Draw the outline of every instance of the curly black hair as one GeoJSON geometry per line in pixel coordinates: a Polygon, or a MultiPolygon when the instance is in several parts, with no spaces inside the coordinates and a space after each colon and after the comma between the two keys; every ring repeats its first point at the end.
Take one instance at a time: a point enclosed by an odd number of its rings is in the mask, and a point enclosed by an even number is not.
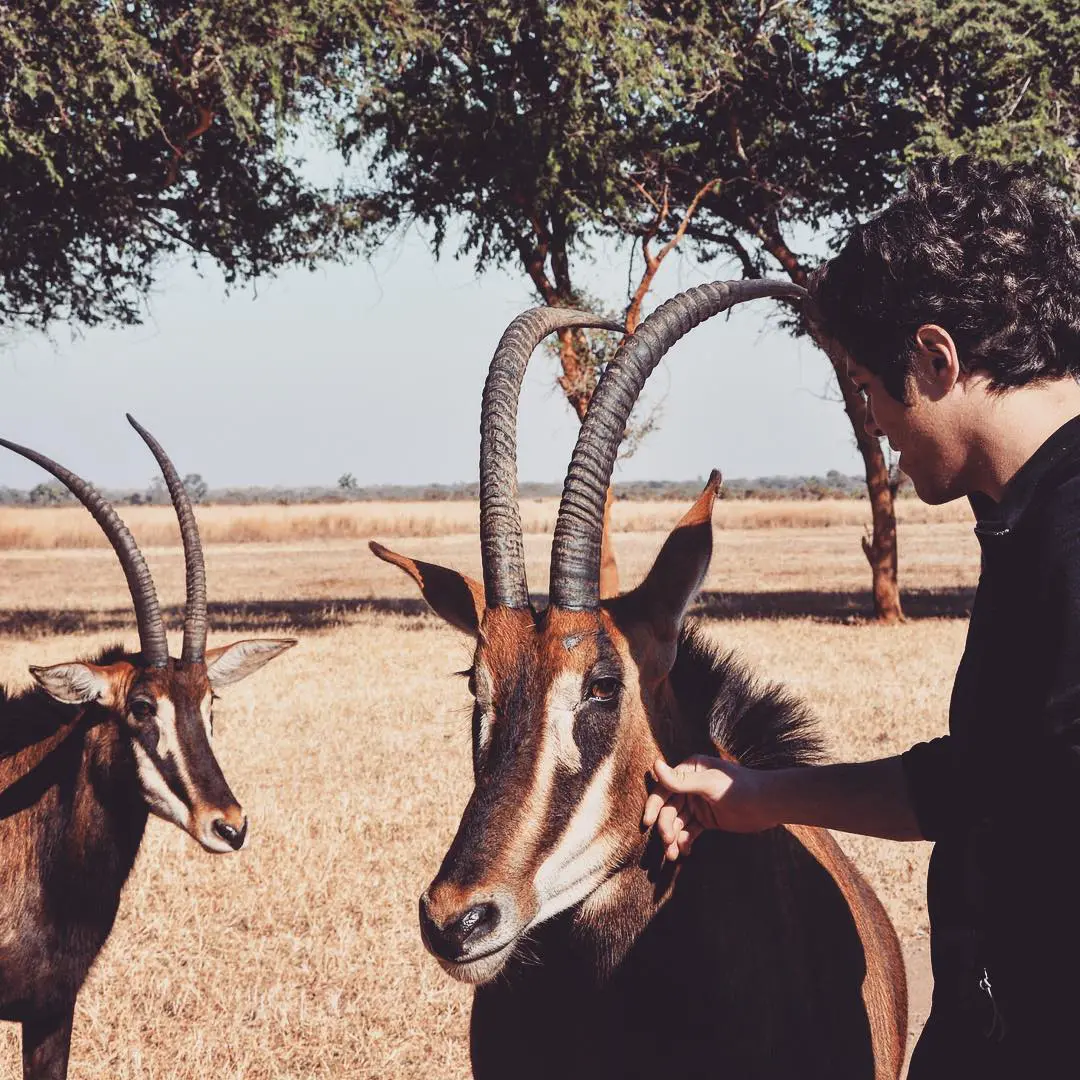
{"type": "Polygon", "coordinates": [[[1080,227],[1063,200],[1030,168],[962,157],[927,161],[911,169],[906,189],[878,216],[856,227],[838,254],[812,275],[811,289],[824,330],[861,366],[878,375],[893,398],[904,402],[917,329],[928,322],[940,325],[953,336],[963,369],[988,372],[991,389],[1002,390],[1041,380],[1080,375],[1080,227]]]}

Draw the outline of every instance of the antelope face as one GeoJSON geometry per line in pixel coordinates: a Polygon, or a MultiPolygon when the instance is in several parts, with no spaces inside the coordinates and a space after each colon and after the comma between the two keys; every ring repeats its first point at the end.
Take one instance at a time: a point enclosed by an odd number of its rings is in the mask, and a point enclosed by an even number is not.
{"type": "Polygon", "coordinates": [[[530,613],[494,609],[484,620],[470,680],[475,692],[473,715],[474,791],[439,873],[419,902],[423,941],[454,977],[480,983],[497,974],[525,930],[588,898],[634,851],[641,839],[633,810],[639,809],[651,742],[640,699],[638,673],[623,637],[606,613],[549,612],[534,621],[530,613]]]}
{"type": "Polygon", "coordinates": [[[98,703],[111,711],[128,738],[141,791],[152,812],[186,830],[209,852],[222,853],[241,849],[247,836],[247,819],[229,787],[211,747],[215,690],[245,677],[296,642],[290,640],[242,641],[228,647],[207,651],[205,663],[181,663],[170,659],[165,668],[143,667],[125,660],[103,666],[80,662],[30,669],[41,686],[56,699],[71,704],[98,703]]]}
{"type": "Polygon", "coordinates": [[[711,509],[714,490],[709,488],[668,540],[643,585],[593,611],[483,608],[483,588],[454,572],[401,557],[373,544],[376,554],[409,572],[437,612],[478,638],[469,683],[475,698],[472,721],[474,790],[437,876],[420,899],[420,925],[425,944],[450,974],[463,981],[481,984],[498,974],[527,930],[582,902],[603,903],[602,886],[620,869],[640,859],[645,841],[639,827],[648,770],[659,749],[651,724],[652,705],[670,670],[685,608],[699,587],[711,554],[711,509]]]}

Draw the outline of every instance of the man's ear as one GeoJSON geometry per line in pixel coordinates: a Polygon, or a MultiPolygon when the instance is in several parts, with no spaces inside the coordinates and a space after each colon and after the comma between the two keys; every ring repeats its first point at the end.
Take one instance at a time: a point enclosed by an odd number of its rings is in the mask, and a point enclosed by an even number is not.
{"type": "Polygon", "coordinates": [[[699,591],[710,563],[712,551],[712,510],[722,480],[719,471],[713,470],[703,491],[666,540],[646,578],[635,590],[605,604],[614,619],[629,639],[637,661],[648,682],[655,682],[667,676],[674,662],[679,635],[687,609],[699,591]]]}
{"type": "Polygon", "coordinates": [[[118,665],[101,666],[82,662],[73,662],[46,666],[31,666],[30,671],[35,680],[51,696],[64,704],[85,704],[97,702],[113,708],[118,696],[114,689],[120,684],[118,665]]]}
{"type": "Polygon", "coordinates": [[[379,558],[401,569],[415,581],[425,599],[437,615],[455,627],[475,637],[479,632],[485,609],[484,588],[480,583],[458,572],[433,564],[412,559],[389,550],[375,541],[369,541],[369,549],[379,558]]]}
{"type": "Polygon", "coordinates": [[[229,645],[207,650],[205,659],[208,678],[212,689],[216,690],[240,681],[259,669],[271,660],[296,644],[296,639],[245,639],[229,645]]]}
{"type": "Polygon", "coordinates": [[[956,345],[948,331],[935,324],[924,324],[917,329],[915,336],[915,360],[912,372],[923,385],[925,391],[934,401],[949,392],[960,377],[962,370],[956,345]]]}

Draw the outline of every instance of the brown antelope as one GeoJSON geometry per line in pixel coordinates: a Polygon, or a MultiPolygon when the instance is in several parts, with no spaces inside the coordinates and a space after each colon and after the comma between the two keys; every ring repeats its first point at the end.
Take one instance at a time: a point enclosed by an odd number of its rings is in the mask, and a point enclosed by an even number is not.
{"type": "Polygon", "coordinates": [[[598,586],[604,501],[626,420],[648,374],[670,346],[701,320],[751,297],[801,298],[795,286],[748,281],[701,286],[666,303],[625,340],[600,381],[574,451],[556,524],[547,610],[533,608],[527,589],[516,498],[515,425],[521,376],[534,346],[553,329],[599,324],[583,313],[537,309],[518,318],[500,341],[485,388],[481,424],[481,529],[484,582],[371,545],[378,556],[408,572],[438,615],[477,639],[471,670],[474,790],[439,872],[419,901],[422,940],[451,976],[475,985],[470,1052],[476,1079],[557,1077],[567,1080],[638,1077],[895,1078],[900,1072],[906,1036],[906,983],[897,937],[878,899],[826,831],[791,826],[753,835],[710,833],[698,839],[691,859],[664,864],[661,841],[640,827],[650,765],[659,753],[676,762],[696,752],[727,755],[761,769],[812,761],[819,747],[808,711],[780,687],[761,685],[731,653],[718,650],[683,617],[708,568],[717,473],[668,538],[644,582],[626,595],[601,601],[598,586]]]}
{"type": "Polygon", "coordinates": [[[25,1080],[62,1080],[66,1076],[75,998],[113,926],[123,886],[133,866],[150,811],[188,831],[208,852],[236,851],[244,844],[248,821],[228,786],[210,745],[214,692],[245,677],[294,644],[293,640],[248,640],[207,651],[207,602],[204,564],[195,517],[179,476],[158,442],[128,416],[159,462],[180,522],[187,572],[187,596],[181,658],[169,657],[165,627],[150,572],[128,529],[105,499],[84,480],[35,451],[0,439],[0,444],[41,465],[70,489],[99,523],[120,559],[134,605],[141,643],[138,654],[111,647],[92,659],[30,668],[38,686],[15,695],[0,695],[0,1019],[21,1022],[25,1080]]]}

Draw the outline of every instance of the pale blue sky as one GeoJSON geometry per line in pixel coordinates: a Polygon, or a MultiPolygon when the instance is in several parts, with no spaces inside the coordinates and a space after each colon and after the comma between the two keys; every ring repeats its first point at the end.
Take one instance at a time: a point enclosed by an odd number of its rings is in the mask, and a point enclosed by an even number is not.
{"type": "MultiPolygon", "coordinates": [[[[151,458],[123,417],[129,410],[161,439],[182,473],[200,472],[212,486],[333,484],[347,470],[362,483],[450,483],[477,479],[479,397],[492,350],[509,319],[534,302],[522,276],[494,271],[477,278],[469,261],[434,262],[421,237],[412,233],[374,262],[289,272],[226,296],[218,273],[177,266],[163,273],[142,327],[92,330],[74,338],[59,328],[52,339],[22,334],[0,346],[0,434],[48,453],[101,486],[141,487],[154,475],[151,458]]],[[[831,385],[828,363],[814,347],[767,325],[774,305],[763,301],[699,327],[671,351],[646,388],[650,401],[664,400],[660,427],[631,459],[618,465],[616,479],[688,479],[706,475],[715,464],[729,477],[862,471],[842,406],[822,398],[831,385]]],[[[519,438],[522,480],[561,481],[578,427],[555,386],[555,359],[539,349],[524,383],[519,438]]],[[[599,248],[592,268],[577,275],[582,284],[617,307],[625,301],[627,249],[599,248]]],[[[732,271],[672,256],[659,273],[647,310],[681,289],[732,271]]],[[[42,480],[41,470],[6,452],[0,455],[0,485],[28,488],[42,480]]]]}

